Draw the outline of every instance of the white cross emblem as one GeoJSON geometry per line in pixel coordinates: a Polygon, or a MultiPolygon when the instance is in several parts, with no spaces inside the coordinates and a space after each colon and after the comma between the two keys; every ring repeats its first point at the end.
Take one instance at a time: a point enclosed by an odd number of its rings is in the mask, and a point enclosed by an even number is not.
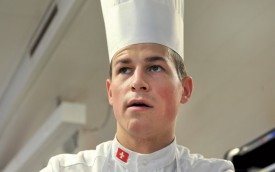
{"type": "Polygon", "coordinates": [[[119,148],[118,149],[116,155],[117,158],[126,163],[127,163],[129,155],[128,153],[119,148]]]}
{"type": "Polygon", "coordinates": [[[124,157],[124,155],[122,151],[119,155],[120,155],[120,159],[123,159],[124,157]]]}

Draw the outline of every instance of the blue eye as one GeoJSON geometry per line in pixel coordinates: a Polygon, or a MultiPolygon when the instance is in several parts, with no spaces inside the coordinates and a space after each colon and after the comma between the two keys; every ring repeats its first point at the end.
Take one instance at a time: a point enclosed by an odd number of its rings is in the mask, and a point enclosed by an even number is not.
{"type": "Polygon", "coordinates": [[[126,67],[123,67],[119,69],[118,73],[126,74],[130,73],[130,68],[126,67]]]}
{"type": "Polygon", "coordinates": [[[163,71],[163,68],[161,66],[155,65],[150,67],[149,66],[149,71],[158,72],[163,71]]]}

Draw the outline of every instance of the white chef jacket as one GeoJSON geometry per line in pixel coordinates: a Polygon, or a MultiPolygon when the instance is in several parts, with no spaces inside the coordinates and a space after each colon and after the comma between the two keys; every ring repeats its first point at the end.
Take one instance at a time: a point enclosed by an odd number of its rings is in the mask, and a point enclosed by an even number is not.
{"type": "Polygon", "coordinates": [[[233,164],[229,161],[218,159],[207,159],[198,154],[191,154],[187,148],[176,144],[176,140],[166,147],[160,150],[150,154],[142,154],[134,152],[122,146],[115,137],[114,141],[109,141],[101,144],[96,147],[96,150],[88,150],[80,152],[77,154],[63,154],[52,157],[49,162],[46,168],[43,169],[39,172],[233,172],[234,170],[233,164]]]}

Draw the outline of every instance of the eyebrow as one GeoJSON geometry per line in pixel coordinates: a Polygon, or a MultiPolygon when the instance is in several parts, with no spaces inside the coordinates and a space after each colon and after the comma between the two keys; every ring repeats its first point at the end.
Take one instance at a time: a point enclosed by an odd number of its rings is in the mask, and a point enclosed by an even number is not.
{"type": "MultiPolygon", "coordinates": [[[[158,56],[151,56],[153,57],[149,57],[145,58],[145,60],[143,61],[148,62],[152,62],[161,61],[166,62],[165,58],[158,56]]],[[[118,60],[114,63],[114,67],[115,66],[121,63],[122,64],[130,64],[132,60],[127,58],[123,58],[118,60]]]]}
{"type": "Polygon", "coordinates": [[[149,57],[145,58],[145,62],[150,62],[161,61],[166,62],[165,58],[158,56],[152,56],[154,57],[149,57]]]}
{"type": "Polygon", "coordinates": [[[120,59],[115,62],[114,65],[115,66],[119,64],[119,63],[126,64],[130,64],[131,60],[129,59],[123,58],[125,59],[120,59]]]}

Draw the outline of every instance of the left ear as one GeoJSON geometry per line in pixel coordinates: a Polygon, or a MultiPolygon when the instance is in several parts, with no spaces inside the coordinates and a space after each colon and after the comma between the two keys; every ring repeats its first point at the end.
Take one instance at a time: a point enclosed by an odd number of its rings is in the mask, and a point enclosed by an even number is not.
{"type": "Polygon", "coordinates": [[[189,101],[190,97],[191,98],[193,87],[193,82],[192,78],[187,76],[188,77],[183,78],[181,82],[182,82],[183,92],[182,91],[181,103],[184,104],[189,101]]]}

